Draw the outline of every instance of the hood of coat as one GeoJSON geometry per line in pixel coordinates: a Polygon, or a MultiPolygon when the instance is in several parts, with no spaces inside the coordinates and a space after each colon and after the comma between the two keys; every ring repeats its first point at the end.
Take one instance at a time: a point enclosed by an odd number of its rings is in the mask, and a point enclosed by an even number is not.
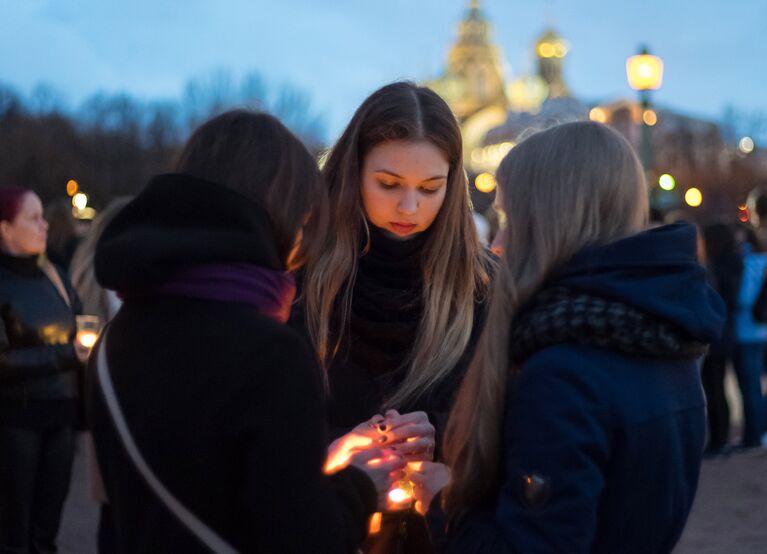
{"type": "Polygon", "coordinates": [[[697,235],[694,227],[684,222],[650,229],[605,245],[587,248],[576,254],[547,286],[561,286],[585,292],[605,299],[619,301],[671,324],[694,340],[710,343],[720,335],[726,316],[725,305],[718,293],[707,283],[705,270],[698,262],[696,256],[697,235]]]}
{"type": "Polygon", "coordinates": [[[284,271],[284,263],[280,260],[269,215],[259,204],[223,186],[183,174],[167,174],[154,177],[144,190],[117,215],[104,231],[98,242],[95,255],[95,268],[97,279],[103,287],[118,291],[135,291],[157,286],[179,270],[200,265],[238,263],[255,264],[270,270],[284,271]]]}

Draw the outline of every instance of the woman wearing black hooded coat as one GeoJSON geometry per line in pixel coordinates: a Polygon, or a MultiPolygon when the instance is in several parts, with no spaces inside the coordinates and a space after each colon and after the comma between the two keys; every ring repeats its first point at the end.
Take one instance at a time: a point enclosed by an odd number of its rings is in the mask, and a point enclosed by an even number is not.
{"type": "MultiPolygon", "coordinates": [[[[301,242],[302,226],[308,225],[307,236],[317,236],[324,220],[324,198],[317,167],[307,150],[274,117],[235,110],[211,120],[195,132],[180,155],[175,174],[159,176],[109,224],[98,244],[95,259],[97,278],[103,287],[118,291],[125,302],[105,333],[106,361],[116,397],[140,453],[163,487],[215,534],[239,552],[354,552],[366,533],[368,519],[391,482],[389,475],[405,464],[396,457],[374,466],[366,464],[381,452],[353,457],[352,465],[331,475],[322,474],[326,448],[321,378],[309,345],[285,324],[295,290],[290,270],[299,266],[309,241],[301,242]]],[[[101,547],[119,552],[201,552],[209,550],[168,509],[128,457],[105,401],[105,380],[94,375],[90,388],[92,430],[109,504],[101,522],[112,542],[101,547]]]]}

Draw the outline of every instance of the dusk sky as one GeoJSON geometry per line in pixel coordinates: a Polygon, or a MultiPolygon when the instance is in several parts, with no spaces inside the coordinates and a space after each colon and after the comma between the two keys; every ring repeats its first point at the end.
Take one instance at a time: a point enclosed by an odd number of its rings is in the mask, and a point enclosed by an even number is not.
{"type": "MultiPolygon", "coordinates": [[[[71,108],[96,91],[125,91],[143,100],[180,98],[186,81],[224,67],[236,77],[252,71],[260,72],[273,88],[287,81],[310,94],[314,111],[325,115],[329,140],[336,136],[364,97],[382,84],[399,79],[425,80],[440,75],[449,48],[456,38],[457,23],[466,13],[469,0],[281,0],[273,3],[260,0],[133,0],[127,3],[101,0],[0,0],[0,80],[27,96],[37,83],[47,83],[60,90],[71,108]]],[[[516,77],[533,70],[532,44],[550,22],[571,45],[564,74],[574,94],[587,102],[634,96],[626,83],[625,61],[643,42],[666,63],[663,88],[653,96],[658,105],[718,121],[728,104],[745,111],[767,112],[767,0],[655,0],[633,1],[581,0],[483,0],[480,7],[493,25],[494,38],[502,53],[507,77],[516,77]]]]}

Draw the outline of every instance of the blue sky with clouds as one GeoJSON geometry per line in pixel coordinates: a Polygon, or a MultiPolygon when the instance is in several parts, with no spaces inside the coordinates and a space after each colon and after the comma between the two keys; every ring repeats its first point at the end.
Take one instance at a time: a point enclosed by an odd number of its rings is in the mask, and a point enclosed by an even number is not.
{"type": "MultiPolygon", "coordinates": [[[[336,135],[366,95],[384,83],[403,78],[422,80],[439,75],[459,20],[464,16],[469,0],[175,0],[0,0],[0,79],[27,95],[37,83],[49,83],[62,92],[70,105],[76,105],[95,91],[125,91],[141,99],[179,98],[188,79],[225,67],[235,76],[258,70],[273,87],[288,81],[310,93],[314,110],[325,114],[330,138],[336,135]]],[[[482,0],[481,7],[493,26],[495,39],[502,52],[508,75],[514,77],[533,69],[531,44],[550,21],[572,46],[564,73],[573,92],[588,101],[632,96],[625,79],[625,60],[643,42],[666,61],[664,86],[654,97],[658,103],[691,114],[718,120],[727,104],[748,111],[767,111],[767,0],[611,0],[482,0]]]]}

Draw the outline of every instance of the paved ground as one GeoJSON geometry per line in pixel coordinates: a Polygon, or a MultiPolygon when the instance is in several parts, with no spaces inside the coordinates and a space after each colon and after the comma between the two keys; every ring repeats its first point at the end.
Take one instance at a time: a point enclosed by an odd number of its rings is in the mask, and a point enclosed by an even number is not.
{"type": "MultiPolygon", "coordinates": [[[[752,451],[736,453],[726,458],[704,461],[699,490],[690,520],[675,554],[763,554],[767,552],[767,450],[752,451]]],[[[88,497],[87,472],[82,446],[76,458],[70,495],[65,510],[59,540],[62,554],[95,554],[96,505],[88,497]]]]}
{"type": "Polygon", "coordinates": [[[734,454],[726,458],[704,461],[699,488],[690,518],[675,554],[767,554],[767,449],[757,449],[734,454]]]}
{"type": "Polygon", "coordinates": [[[98,517],[98,506],[91,498],[89,490],[88,474],[83,437],[81,436],[78,441],[69,496],[66,503],[59,534],[59,549],[62,554],[96,554],[96,533],[98,517]]]}

